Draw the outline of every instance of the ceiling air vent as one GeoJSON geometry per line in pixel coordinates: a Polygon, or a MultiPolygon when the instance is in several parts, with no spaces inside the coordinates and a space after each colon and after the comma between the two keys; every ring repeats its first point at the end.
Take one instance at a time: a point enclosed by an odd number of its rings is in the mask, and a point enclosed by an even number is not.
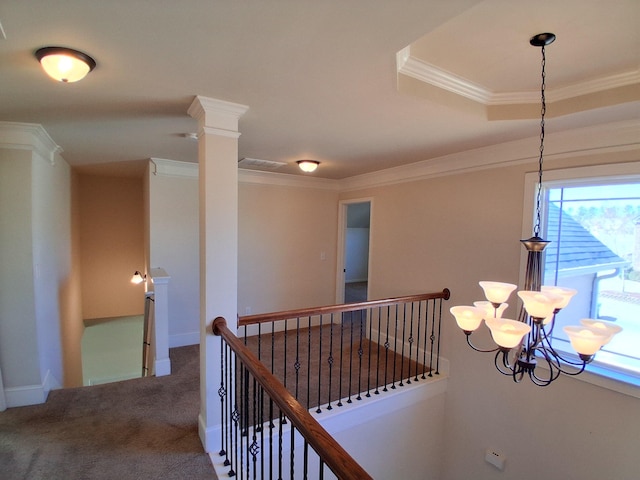
{"type": "Polygon", "coordinates": [[[247,158],[245,157],[238,161],[238,166],[241,168],[253,168],[267,170],[275,170],[282,167],[286,165],[286,162],[281,162],[251,158],[247,158]]]}

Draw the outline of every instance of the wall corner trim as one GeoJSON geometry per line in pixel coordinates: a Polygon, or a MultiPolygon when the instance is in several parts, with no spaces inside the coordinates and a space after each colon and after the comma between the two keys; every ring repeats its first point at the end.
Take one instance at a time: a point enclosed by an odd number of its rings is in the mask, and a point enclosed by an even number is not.
{"type": "Polygon", "coordinates": [[[5,148],[25,150],[30,150],[43,159],[52,165],[55,165],[56,155],[62,153],[63,149],[57,145],[41,125],[37,124],[14,122],[4,122],[0,121],[0,148],[5,148]]]}
{"type": "Polygon", "coordinates": [[[177,177],[198,178],[199,171],[199,167],[198,163],[193,163],[157,158],[151,158],[150,161],[155,167],[152,171],[154,175],[162,176],[177,177]]]}

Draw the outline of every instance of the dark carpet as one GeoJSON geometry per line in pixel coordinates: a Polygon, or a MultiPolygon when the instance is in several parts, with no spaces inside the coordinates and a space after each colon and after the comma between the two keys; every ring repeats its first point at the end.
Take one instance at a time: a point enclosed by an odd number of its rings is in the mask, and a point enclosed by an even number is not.
{"type": "Polygon", "coordinates": [[[26,407],[12,408],[0,413],[0,477],[5,480],[22,479],[103,479],[107,480],[148,479],[217,479],[209,458],[204,451],[198,435],[197,420],[199,409],[199,347],[196,345],[171,349],[172,372],[171,376],[143,378],[95,386],[51,391],[46,404],[26,407]]]}
{"type": "MultiPolygon", "coordinates": [[[[263,334],[261,341],[257,335],[248,337],[244,341],[249,348],[302,405],[309,409],[326,404],[350,403],[365,396],[375,395],[420,379],[430,371],[417,358],[417,350],[413,348],[411,360],[366,338],[365,323],[357,312],[353,316],[345,314],[345,319],[339,324],[326,324],[321,328],[317,326],[290,331],[263,334]]],[[[249,387],[249,398],[253,396],[253,390],[249,387]]]]}

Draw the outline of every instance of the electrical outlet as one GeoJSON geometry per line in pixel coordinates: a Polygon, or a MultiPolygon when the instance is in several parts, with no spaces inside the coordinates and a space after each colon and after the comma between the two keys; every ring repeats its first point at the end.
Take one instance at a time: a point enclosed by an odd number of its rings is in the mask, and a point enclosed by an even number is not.
{"type": "Polygon", "coordinates": [[[248,305],[245,309],[245,315],[250,315],[252,311],[251,307],[249,306],[248,305]]]}
{"type": "Polygon", "coordinates": [[[492,465],[501,471],[504,470],[506,458],[504,454],[495,449],[487,449],[486,451],[485,458],[486,462],[492,465]]]}

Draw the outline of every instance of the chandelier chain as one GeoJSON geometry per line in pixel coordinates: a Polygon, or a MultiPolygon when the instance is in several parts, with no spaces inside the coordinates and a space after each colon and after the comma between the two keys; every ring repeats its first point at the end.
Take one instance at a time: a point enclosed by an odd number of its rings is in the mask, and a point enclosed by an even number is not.
{"type": "Polygon", "coordinates": [[[539,161],[538,170],[538,185],[536,201],[536,216],[534,226],[534,236],[539,237],[541,218],[541,206],[542,184],[543,163],[545,128],[546,100],[545,93],[546,84],[545,81],[546,76],[545,71],[546,58],[544,45],[542,45],[541,50],[542,54],[541,69],[541,110],[540,133],[539,161]]]}

